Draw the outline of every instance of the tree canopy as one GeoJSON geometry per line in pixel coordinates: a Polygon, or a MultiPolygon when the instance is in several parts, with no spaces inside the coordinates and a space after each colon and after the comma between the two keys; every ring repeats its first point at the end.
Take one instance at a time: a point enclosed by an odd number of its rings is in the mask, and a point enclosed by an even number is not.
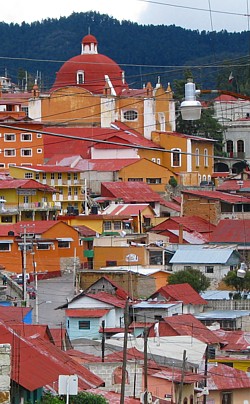
{"type": "Polygon", "coordinates": [[[190,268],[191,269],[183,270],[179,271],[170,275],[168,282],[170,284],[179,284],[186,283],[190,284],[191,287],[199,293],[206,290],[210,285],[210,280],[200,271],[196,269],[190,268]]]}
{"type": "Polygon", "coordinates": [[[243,278],[238,277],[237,274],[237,270],[233,270],[235,271],[229,271],[227,274],[223,279],[224,283],[228,286],[231,287],[238,292],[241,292],[245,290],[250,290],[250,273],[248,270],[246,273],[245,277],[243,278]]]}

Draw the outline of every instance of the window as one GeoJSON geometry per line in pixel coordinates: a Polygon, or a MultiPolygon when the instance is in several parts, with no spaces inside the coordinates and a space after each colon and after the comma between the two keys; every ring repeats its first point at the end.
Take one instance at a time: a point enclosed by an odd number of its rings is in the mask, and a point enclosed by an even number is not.
{"type": "Polygon", "coordinates": [[[70,248],[70,242],[65,240],[58,240],[58,248],[70,248]]]}
{"type": "Polygon", "coordinates": [[[40,154],[42,153],[42,149],[38,148],[40,149],[37,149],[37,153],[40,154]]]}
{"type": "Polygon", "coordinates": [[[23,157],[26,156],[24,157],[30,156],[31,158],[32,154],[32,149],[21,149],[21,156],[23,157]]]}
{"type": "Polygon", "coordinates": [[[14,163],[8,163],[8,167],[15,166],[17,165],[14,163]]]}
{"type": "Polygon", "coordinates": [[[12,133],[8,133],[4,134],[4,141],[10,141],[12,142],[16,140],[16,135],[12,133]]]}
{"type": "Polygon", "coordinates": [[[39,181],[40,177],[39,173],[35,173],[35,179],[39,181]]]}
{"type": "Polygon", "coordinates": [[[199,150],[200,149],[196,148],[195,153],[195,157],[196,167],[199,167],[200,163],[199,156],[200,152],[199,154],[199,150]]]}
{"type": "Polygon", "coordinates": [[[44,171],[42,174],[42,179],[45,180],[46,180],[46,173],[44,171]]]}
{"type": "Polygon", "coordinates": [[[78,71],[77,74],[77,84],[83,84],[84,82],[84,71],[78,71]]]}
{"type": "Polygon", "coordinates": [[[184,270],[188,270],[192,269],[192,266],[184,266],[184,270]]]}
{"type": "Polygon", "coordinates": [[[181,156],[180,151],[182,150],[178,149],[172,149],[171,158],[171,166],[174,167],[180,167],[181,165],[181,156]]]}
{"type": "Polygon", "coordinates": [[[106,261],[106,266],[109,267],[117,266],[117,261],[113,261],[109,260],[110,261],[106,261]]]}
{"type": "Polygon", "coordinates": [[[76,173],[74,173],[73,176],[74,181],[77,181],[78,179],[78,174],[76,173]]]}
{"type": "Polygon", "coordinates": [[[1,222],[4,223],[12,223],[12,216],[1,216],[1,222]]]}
{"type": "Polygon", "coordinates": [[[4,149],[4,155],[5,157],[12,156],[16,156],[16,149],[4,149]]]}
{"type": "Polygon", "coordinates": [[[231,404],[233,403],[232,398],[232,393],[230,392],[222,392],[222,399],[221,403],[224,404],[231,404]]]}
{"type": "Polygon", "coordinates": [[[56,174],[52,173],[51,173],[50,177],[51,175],[51,180],[54,180],[55,179],[55,175],[56,174]]]}
{"type": "Polygon", "coordinates": [[[72,194],[72,188],[70,186],[68,189],[68,195],[71,196],[72,194]]]}
{"type": "Polygon", "coordinates": [[[159,158],[157,158],[157,164],[160,165],[161,163],[161,159],[159,158]]]}
{"type": "Polygon", "coordinates": [[[156,158],[152,158],[152,160],[151,158],[152,162],[156,163],[154,162],[156,162],[156,158]]]}
{"type": "Polygon", "coordinates": [[[138,116],[138,114],[136,110],[128,110],[123,113],[124,120],[131,121],[137,120],[138,116]]]}
{"type": "Polygon", "coordinates": [[[209,274],[215,273],[214,272],[214,267],[212,266],[206,266],[205,268],[205,272],[209,274]]]}
{"type": "Polygon", "coordinates": [[[137,182],[135,181],[143,182],[143,178],[128,178],[128,181],[134,182],[132,181],[137,182]]]}
{"type": "Polygon", "coordinates": [[[111,221],[106,221],[103,223],[104,231],[108,231],[111,230],[111,221]]]}
{"type": "Polygon", "coordinates": [[[33,173],[29,172],[27,173],[25,173],[25,179],[32,179],[33,177],[33,173]]]}
{"type": "Polygon", "coordinates": [[[67,173],[67,177],[68,181],[71,181],[71,173],[67,173]]]}
{"type": "Polygon", "coordinates": [[[90,321],[82,320],[80,320],[78,324],[79,324],[79,329],[82,330],[90,330],[90,321]]]}
{"type": "Polygon", "coordinates": [[[121,221],[115,221],[114,224],[114,230],[121,230],[121,221]]]}
{"type": "Polygon", "coordinates": [[[233,157],[233,142],[232,140],[228,140],[226,143],[226,150],[228,154],[229,152],[229,157],[233,157]]]}
{"type": "Polygon", "coordinates": [[[161,184],[161,178],[147,178],[146,180],[147,184],[161,184]]]}
{"type": "Polygon", "coordinates": [[[58,180],[61,180],[62,178],[62,173],[58,173],[58,180]]]}
{"type": "Polygon", "coordinates": [[[244,151],[244,141],[242,140],[238,140],[237,143],[237,152],[239,153],[243,153],[244,151]]]}
{"type": "Polygon", "coordinates": [[[42,134],[37,134],[37,136],[36,134],[37,138],[42,138],[42,134]]]}
{"type": "Polygon", "coordinates": [[[37,246],[37,250],[49,250],[50,246],[50,244],[44,243],[38,243],[37,246]]]}
{"type": "Polygon", "coordinates": [[[207,167],[208,167],[208,150],[206,149],[204,149],[204,166],[207,167]]]}
{"type": "Polygon", "coordinates": [[[76,187],[74,187],[74,195],[77,196],[78,196],[78,188],[76,187]]]}
{"type": "Polygon", "coordinates": [[[30,133],[22,133],[21,136],[21,141],[32,141],[32,134],[30,133]]]}
{"type": "Polygon", "coordinates": [[[0,241],[0,251],[11,251],[10,243],[1,243],[0,241]]]}
{"type": "Polygon", "coordinates": [[[0,163],[0,168],[5,168],[5,163],[0,163]]]}
{"type": "Polygon", "coordinates": [[[23,106],[22,108],[21,106],[21,109],[24,113],[25,111],[26,116],[28,116],[28,107],[27,106],[23,106]]]}

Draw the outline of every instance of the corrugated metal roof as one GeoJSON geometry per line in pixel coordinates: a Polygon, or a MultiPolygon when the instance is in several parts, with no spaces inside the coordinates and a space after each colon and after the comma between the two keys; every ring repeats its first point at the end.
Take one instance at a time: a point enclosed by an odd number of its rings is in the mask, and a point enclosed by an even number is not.
{"type": "Polygon", "coordinates": [[[240,220],[242,219],[236,220],[227,219],[225,220],[221,220],[218,224],[216,228],[213,232],[211,236],[210,242],[212,243],[216,242],[217,243],[233,243],[250,244],[250,220],[248,219],[240,220]]]}
{"type": "Polygon", "coordinates": [[[214,320],[219,319],[217,320],[224,319],[235,319],[240,318],[246,316],[250,316],[250,311],[246,310],[215,310],[211,311],[205,312],[195,315],[196,318],[200,320],[214,320]]]}
{"type": "Polygon", "coordinates": [[[120,216],[118,215],[129,216],[137,216],[147,208],[148,208],[152,211],[152,215],[154,213],[152,208],[151,208],[149,204],[112,204],[107,207],[107,208],[103,210],[102,214],[104,215],[106,214],[115,215],[120,216]]]}
{"type": "MultiPolygon", "coordinates": [[[[63,351],[58,348],[52,343],[47,341],[39,336],[39,334],[34,334],[27,338],[24,331],[20,336],[15,330],[15,325],[6,324],[0,319],[0,343],[8,343],[12,345],[12,357],[14,358],[12,362],[11,377],[14,381],[30,391],[40,388],[48,384],[49,385],[57,386],[58,380],[60,374],[78,375],[78,385],[80,390],[84,390],[102,385],[103,381],[97,376],[73,360],[63,351]]],[[[23,327],[25,331],[25,325],[23,327]]]]}
{"type": "Polygon", "coordinates": [[[74,318],[78,318],[82,317],[89,318],[98,318],[102,317],[110,311],[107,309],[67,309],[65,310],[65,314],[67,317],[74,318]]]}
{"type": "MultiPolygon", "coordinates": [[[[219,363],[216,365],[208,363],[208,375],[207,384],[208,390],[223,390],[230,391],[236,389],[250,388],[250,379],[246,372],[219,363]]],[[[249,390],[245,392],[246,396],[244,397],[249,400],[249,390]]],[[[241,395],[243,401],[243,395],[243,391],[241,395]]]]}
{"type": "Polygon", "coordinates": [[[174,254],[170,261],[171,264],[175,264],[179,263],[184,264],[226,264],[233,253],[232,249],[225,250],[215,249],[207,249],[197,249],[196,252],[194,248],[190,251],[186,250],[177,250],[174,254]]]}
{"type": "Polygon", "coordinates": [[[170,298],[177,301],[181,301],[185,304],[201,305],[205,305],[208,303],[187,283],[182,283],[184,284],[179,284],[167,285],[158,289],[152,296],[151,294],[152,299],[158,295],[162,296],[167,299],[170,298]]]}
{"type": "Polygon", "coordinates": [[[221,350],[228,351],[232,351],[239,352],[237,351],[247,350],[250,345],[250,332],[242,331],[243,330],[228,331],[221,329],[213,331],[215,335],[217,335],[220,339],[225,345],[221,350]]]}
{"type": "Polygon", "coordinates": [[[245,203],[246,203],[250,204],[250,199],[242,196],[240,195],[235,195],[223,192],[217,191],[199,191],[183,190],[182,192],[183,194],[194,195],[202,198],[219,200],[230,204],[245,203]]]}
{"type": "Polygon", "coordinates": [[[116,182],[103,182],[101,185],[101,192],[102,196],[109,196],[121,199],[126,203],[135,202],[139,203],[142,202],[159,202],[161,198],[157,192],[153,191],[149,185],[143,182],[118,181],[116,182]]]}
{"type": "Polygon", "coordinates": [[[125,308],[126,302],[126,300],[110,294],[105,292],[98,292],[100,293],[90,294],[92,293],[87,293],[86,296],[90,297],[93,299],[95,299],[112,305],[116,307],[123,308],[125,308]]]}
{"type": "Polygon", "coordinates": [[[250,180],[241,180],[241,181],[234,179],[235,180],[230,179],[225,181],[216,188],[216,190],[221,191],[239,191],[242,189],[249,188],[250,186],[250,180]]]}

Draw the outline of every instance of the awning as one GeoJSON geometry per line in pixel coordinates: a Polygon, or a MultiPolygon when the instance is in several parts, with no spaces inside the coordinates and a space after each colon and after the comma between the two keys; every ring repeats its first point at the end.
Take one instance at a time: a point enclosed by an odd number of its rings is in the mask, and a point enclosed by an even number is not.
{"type": "Polygon", "coordinates": [[[3,243],[12,243],[15,241],[11,240],[1,240],[0,238],[0,244],[3,243]]]}
{"type": "Polygon", "coordinates": [[[55,238],[59,241],[75,241],[71,238],[55,238]]]}

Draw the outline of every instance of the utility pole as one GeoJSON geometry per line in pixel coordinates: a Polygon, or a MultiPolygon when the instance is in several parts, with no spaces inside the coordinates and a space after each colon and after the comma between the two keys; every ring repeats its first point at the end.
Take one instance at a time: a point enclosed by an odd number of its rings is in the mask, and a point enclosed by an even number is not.
{"type": "Polygon", "coordinates": [[[26,305],[27,297],[27,284],[26,280],[27,266],[27,229],[25,224],[23,227],[24,228],[23,243],[23,266],[22,270],[23,284],[23,299],[26,305]]]}
{"type": "Polygon", "coordinates": [[[148,329],[146,326],[144,329],[144,391],[143,402],[144,404],[148,404],[148,386],[147,369],[147,360],[148,360],[147,356],[147,352],[148,334],[148,329]]]}
{"type": "Polygon", "coordinates": [[[120,404],[124,404],[125,400],[125,395],[126,375],[126,369],[127,355],[127,351],[128,331],[128,318],[129,312],[128,314],[129,308],[128,303],[128,299],[127,297],[126,302],[124,314],[124,322],[125,330],[124,335],[123,354],[122,376],[121,391],[120,404]]]}
{"type": "Polygon", "coordinates": [[[101,344],[102,348],[102,362],[104,362],[105,346],[105,333],[104,335],[105,327],[105,322],[106,321],[102,320],[102,346],[101,344]]]}
{"type": "MultiPolygon", "coordinates": [[[[204,390],[207,386],[207,379],[208,363],[208,354],[209,352],[208,345],[207,345],[205,353],[205,361],[204,376],[205,376],[204,383],[204,390]]],[[[206,404],[207,400],[207,396],[205,393],[203,396],[203,404],[206,404]]]]}
{"type": "Polygon", "coordinates": [[[181,376],[181,381],[180,385],[179,396],[177,404],[181,404],[182,403],[182,399],[183,387],[185,374],[186,362],[187,358],[186,357],[186,350],[184,350],[183,353],[182,371],[181,376]]]}

